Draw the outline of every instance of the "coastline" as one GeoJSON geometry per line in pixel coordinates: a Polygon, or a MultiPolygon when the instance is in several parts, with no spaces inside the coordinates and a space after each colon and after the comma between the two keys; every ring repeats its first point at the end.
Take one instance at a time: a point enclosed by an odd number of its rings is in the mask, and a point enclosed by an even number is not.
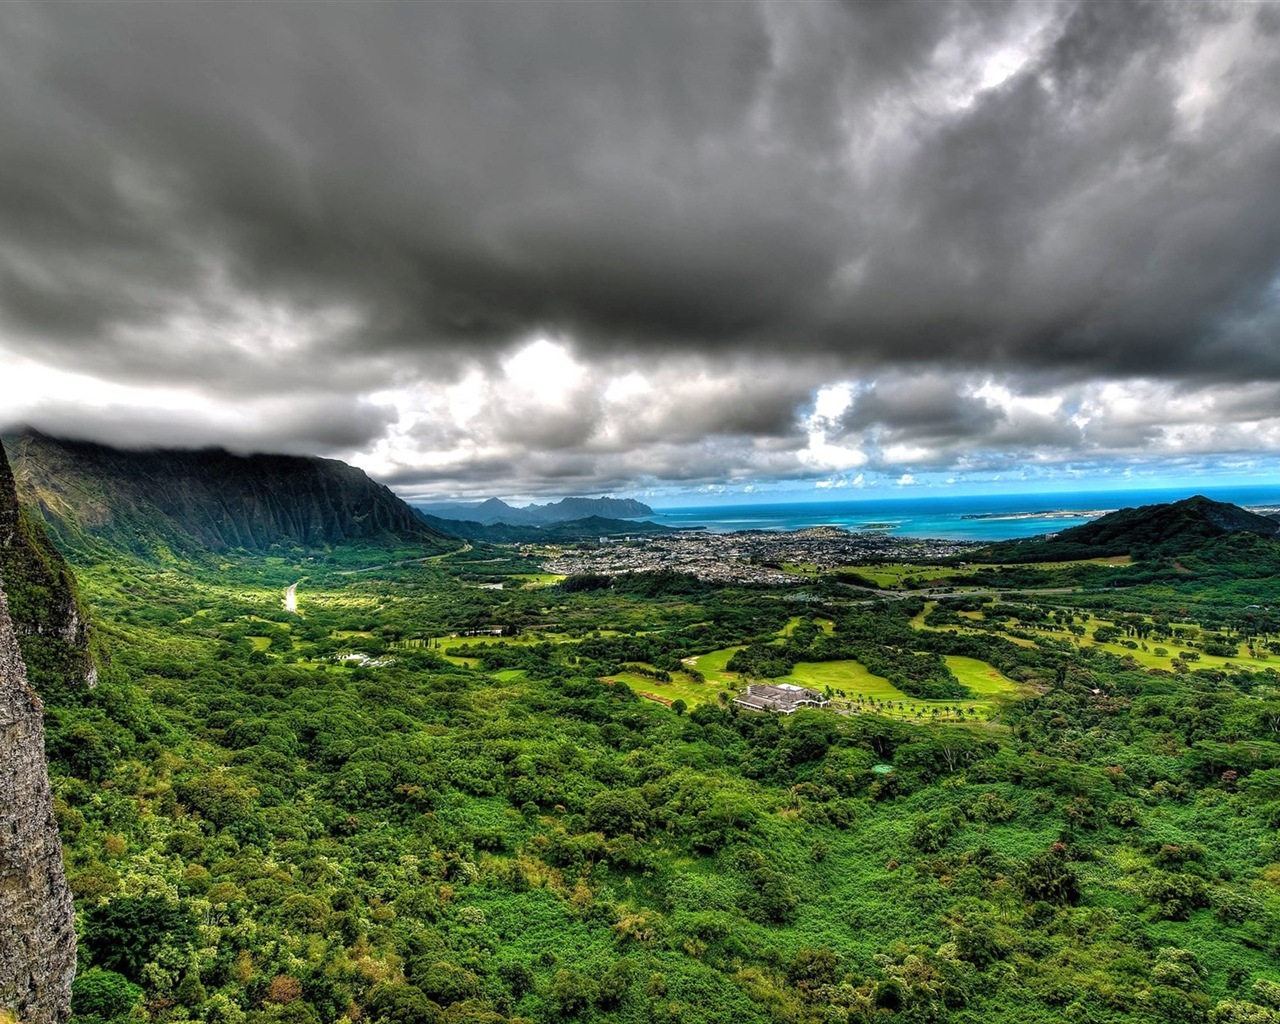
{"type": "Polygon", "coordinates": [[[712,534],[754,531],[789,532],[830,526],[851,533],[874,533],[903,539],[935,539],[987,543],[1052,533],[1088,522],[1116,509],[1175,501],[1199,493],[1253,510],[1280,507],[1280,487],[1221,488],[1189,487],[1177,489],[1014,495],[1004,494],[956,497],[934,495],[853,501],[729,504],[659,508],[649,520],[675,529],[702,529],[712,534]]]}

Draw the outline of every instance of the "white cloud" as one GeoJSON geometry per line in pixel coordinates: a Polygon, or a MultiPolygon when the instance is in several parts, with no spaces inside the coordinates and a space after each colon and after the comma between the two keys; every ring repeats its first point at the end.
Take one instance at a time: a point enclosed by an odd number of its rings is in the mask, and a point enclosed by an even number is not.
{"type": "Polygon", "coordinates": [[[822,386],[817,392],[814,399],[814,418],[829,423],[839,420],[853,402],[853,388],[848,382],[822,386]]]}
{"type": "Polygon", "coordinates": [[[809,442],[807,447],[798,453],[798,458],[804,465],[820,471],[835,470],[839,471],[857,468],[867,464],[868,456],[862,450],[829,443],[822,431],[812,431],[809,435],[809,442]]]}
{"type": "Polygon", "coordinates": [[[1056,476],[1073,479],[1152,460],[1216,460],[1240,467],[1253,454],[1280,451],[1280,383],[1202,385],[1137,377],[1078,384],[931,370],[831,382],[827,366],[777,363],[752,375],[736,361],[683,356],[643,360],[627,356],[594,359],[577,353],[572,339],[540,336],[524,340],[493,360],[477,359],[439,375],[398,373],[391,386],[340,393],[313,390],[285,396],[247,395],[233,399],[192,387],[105,381],[25,357],[6,358],[10,417],[50,430],[98,436],[110,443],[226,444],[243,449],[310,450],[345,458],[415,493],[528,494],[694,487],[724,481],[758,489],[790,479],[827,492],[883,484],[960,482],[976,474],[1056,476]]]}
{"type": "Polygon", "coordinates": [[[540,336],[520,348],[504,361],[505,389],[509,395],[516,394],[535,404],[546,406],[563,406],[575,398],[588,377],[588,369],[576,361],[565,343],[540,336]]]}

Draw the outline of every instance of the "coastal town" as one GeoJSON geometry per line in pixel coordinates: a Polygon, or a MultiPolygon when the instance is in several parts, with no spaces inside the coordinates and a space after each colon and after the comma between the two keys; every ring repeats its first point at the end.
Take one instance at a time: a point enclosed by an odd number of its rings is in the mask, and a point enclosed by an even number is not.
{"type": "Polygon", "coordinates": [[[790,532],[750,531],[727,533],[688,531],[601,539],[597,542],[556,550],[544,564],[545,571],[562,575],[595,574],[609,575],[666,570],[683,572],[707,581],[772,585],[803,583],[812,572],[875,561],[925,561],[961,556],[978,547],[974,544],[958,541],[902,538],[880,531],[853,532],[826,526],[790,532]]]}

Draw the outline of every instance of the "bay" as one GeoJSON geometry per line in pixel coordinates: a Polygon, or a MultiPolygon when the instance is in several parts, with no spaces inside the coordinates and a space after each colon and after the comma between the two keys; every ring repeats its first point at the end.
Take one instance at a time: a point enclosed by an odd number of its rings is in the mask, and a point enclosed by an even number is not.
{"type": "Polygon", "coordinates": [[[830,525],[852,531],[878,530],[894,536],[987,542],[1056,532],[1085,523],[1110,510],[1181,500],[1197,493],[1218,500],[1256,509],[1280,507],[1280,486],[1123,490],[965,496],[912,496],[882,499],[689,506],[658,509],[651,520],[664,526],[686,528],[699,527],[711,532],[754,530],[788,531],[830,525]]]}

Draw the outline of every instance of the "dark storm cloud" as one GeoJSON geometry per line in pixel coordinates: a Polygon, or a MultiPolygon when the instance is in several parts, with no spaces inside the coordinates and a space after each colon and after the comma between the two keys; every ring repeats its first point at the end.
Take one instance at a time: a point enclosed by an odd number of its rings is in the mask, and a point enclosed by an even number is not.
{"type": "Polygon", "coordinates": [[[43,422],[99,437],[371,451],[403,481],[711,481],[751,475],[781,478],[833,468],[931,466],[1157,445],[1247,450],[1251,422],[1269,420],[1269,394],[1248,385],[1280,379],[1280,16],[1273,5],[1110,3],[783,3],[7,4],[0,7],[0,353],[110,383],[187,390],[200,397],[185,413],[54,399],[30,406],[43,422]],[[535,338],[555,339],[577,375],[556,391],[509,362],[535,338]],[[818,387],[846,381],[854,400],[819,442],[807,418],[818,387]],[[1088,391],[1091,381],[1161,381],[1155,390],[1088,391]],[[1128,413],[1135,394],[1167,405],[1167,415],[1128,413]],[[646,378],[628,392],[609,391],[630,373],[646,378]],[[1211,382],[1242,392],[1204,397],[1211,382]]]}
{"type": "MultiPolygon", "coordinates": [[[[441,483],[454,484],[459,474],[456,467],[405,467],[397,470],[380,474],[379,481],[411,497],[425,497],[439,493],[437,487],[441,483]]],[[[517,480],[522,475],[518,459],[489,458],[475,461],[468,466],[468,473],[482,480],[517,480]]]]}
{"type": "Polygon", "coordinates": [[[1267,6],[911,4],[497,4],[397,5],[90,4],[7,5],[0,15],[0,233],[0,308],[36,349],[74,352],[99,372],[228,378],[247,387],[287,385],[292,365],[246,357],[227,363],[217,334],[169,349],[102,345],[104,337],[155,337],[216,282],[237,298],[351,310],[350,323],[314,342],[320,353],[453,351],[457,343],[500,346],[537,327],[569,331],[585,348],[711,350],[751,346],[836,355],[859,367],[905,359],[998,367],[1062,366],[1072,373],[1279,374],[1274,283],[1280,264],[1280,112],[1280,37],[1267,6]],[[1213,83],[1203,124],[1186,110],[1187,66],[1205,33],[1244,23],[1213,83]],[[1003,44],[1024,48],[1022,65],[998,87],[979,90],[980,63],[1003,44]]]}
{"type": "MultiPolygon", "coordinates": [[[[1280,168],[1280,120],[1262,97],[1280,87],[1274,47],[1231,55],[1223,99],[1195,124],[1195,82],[1183,77],[1198,30],[1226,15],[1228,10],[1179,5],[1086,4],[1074,10],[1051,49],[1029,70],[939,129],[916,153],[899,197],[901,211],[914,210],[915,227],[898,235],[891,252],[871,266],[868,285],[892,296],[881,310],[884,332],[923,358],[939,351],[980,364],[1060,367],[1079,377],[1104,373],[1276,375],[1274,282],[1280,267],[1280,204],[1266,197],[1280,168]],[[912,331],[933,322],[928,341],[912,331]],[[1260,333],[1241,323],[1260,316],[1260,333]]],[[[1250,19],[1260,7],[1235,11],[1250,19]]]]}
{"type": "Polygon", "coordinates": [[[652,389],[641,397],[619,400],[611,411],[616,427],[615,446],[632,446],[658,442],[687,443],[720,434],[794,441],[798,436],[797,414],[811,399],[816,374],[814,367],[794,367],[735,359],[723,361],[710,372],[679,363],[649,377],[652,389]]]}
{"type": "Polygon", "coordinates": [[[941,377],[919,377],[875,384],[855,399],[842,419],[842,427],[847,431],[858,433],[879,426],[891,429],[900,439],[933,441],[943,438],[965,439],[986,434],[1004,417],[1000,410],[980,396],[960,393],[953,382],[941,377]]]}

